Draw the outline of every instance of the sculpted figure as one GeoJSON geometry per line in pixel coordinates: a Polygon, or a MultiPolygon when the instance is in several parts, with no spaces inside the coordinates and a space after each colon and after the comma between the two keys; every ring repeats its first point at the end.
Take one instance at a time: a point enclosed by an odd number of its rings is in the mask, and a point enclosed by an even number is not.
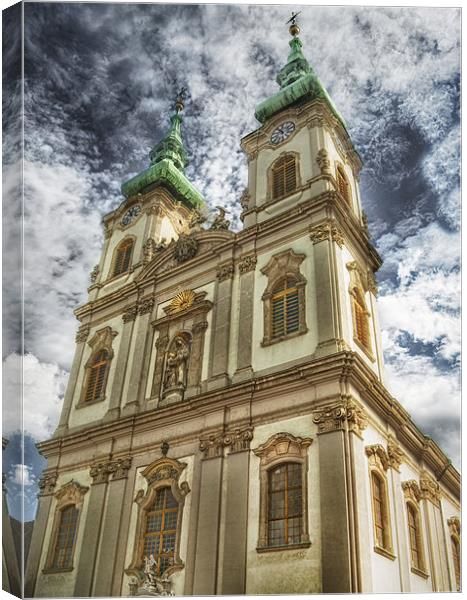
{"type": "Polygon", "coordinates": [[[164,386],[166,390],[171,388],[180,387],[185,387],[186,381],[187,363],[189,356],[189,348],[186,342],[180,337],[176,337],[168,353],[166,363],[166,370],[164,386]]]}
{"type": "Polygon", "coordinates": [[[222,207],[218,206],[217,209],[219,213],[215,218],[211,226],[211,229],[216,230],[228,230],[230,225],[230,221],[225,218],[226,210],[222,207]]]}

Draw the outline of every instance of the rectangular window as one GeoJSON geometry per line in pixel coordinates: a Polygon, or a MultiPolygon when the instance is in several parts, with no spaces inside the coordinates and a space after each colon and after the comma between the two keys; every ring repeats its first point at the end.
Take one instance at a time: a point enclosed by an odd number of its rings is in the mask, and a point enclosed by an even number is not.
{"type": "Polygon", "coordinates": [[[300,543],[301,537],[302,503],[302,468],[300,464],[287,463],[278,467],[271,469],[268,475],[268,546],[278,546],[300,543]]]}
{"type": "Polygon", "coordinates": [[[72,567],[72,558],[79,510],[74,506],[69,506],[61,511],[59,524],[55,546],[52,568],[63,569],[72,567]]]}

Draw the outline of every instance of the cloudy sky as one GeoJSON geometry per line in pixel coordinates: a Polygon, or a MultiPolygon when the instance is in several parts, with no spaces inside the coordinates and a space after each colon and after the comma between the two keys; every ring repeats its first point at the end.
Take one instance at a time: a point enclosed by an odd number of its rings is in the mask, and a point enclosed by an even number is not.
{"type": "MultiPolygon", "coordinates": [[[[257,127],[253,107],[278,88],[274,78],[287,57],[289,37],[284,23],[290,15],[290,6],[273,6],[46,3],[25,3],[25,351],[24,425],[28,436],[28,467],[21,467],[16,457],[10,458],[8,487],[11,503],[19,490],[15,483],[23,472],[33,491],[41,463],[30,449],[33,441],[48,438],[56,426],[73,353],[76,322],[71,310],[85,301],[90,269],[98,260],[102,243],[100,216],[120,205],[120,183],[148,165],[148,151],[164,134],[177,89],[183,85],[189,90],[183,128],[190,163],[186,173],[212,206],[227,205],[236,228],[240,228],[238,200],[247,180],[246,162],[238,144],[241,137],[257,127]]],[[[409,411],[416,423],[437,441],[458,467],[460,459],[460,361],[460,235],[459,146],[460,14],[459,9],[339,7],[302,7],[300,19],[305,53],[345,119],[354,144],[365,162],[360,187],[375,246],[385,260],[377,278],[380,286],[379,303],[389,389],[409,411]]],[[[19,359],[15,326],[5,328],[4,362],[7,392],[14,395],[19,359]]],[[[14,164],[15,131],[9,128],[7,160],[14,164]]],[[[7,416],[3,434],[12,435],[19,419],[7,416]]],[[[30,494],[24,517],[31,518],[34,503],[30,494]]],[[[13,185],[7,168],[3,185],[13,185]]]]}

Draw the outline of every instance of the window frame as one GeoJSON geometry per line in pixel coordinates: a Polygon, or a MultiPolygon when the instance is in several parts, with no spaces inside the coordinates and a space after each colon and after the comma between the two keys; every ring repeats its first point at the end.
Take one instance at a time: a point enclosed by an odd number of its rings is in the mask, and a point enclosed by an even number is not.
{"type": "Polygon", "coordinates": [[[112,258],[111,265],[109,271],[109,275],[108,280],[115,279],[127,273],[131,272],[136,241],[136,237],[131,235],[129,236],[125,236],[115,247],[112,254],[112,258]],[[118,272],[118,273],[115,272],[117,265],[118,255],[121,250],[122,246],[127,244],[131,244],[131,248],[128,259],[128,265],[126,269],[118,272]]]}
{"type": "Polygon", "coordinates": [[[51,534],[49,540],[45,566],[42,571],[45,574],[71,572],[74,568],[74,561],[75,557],[81,517],[85,495],[89,488],[78,483],[73,480],[58,490],[54,495],[56,499],[56,505],[54,514],[51,534]],[[75,525],[75,532],[71,551],[70,564],[64,567],[55,566],[55,559],[63,511],[73,506],[78,512],[75,525]]]}
{"type": "Polygon", "coordinates": [[[386,473],[390,463],[389,458],[384,448],[379,443],[371,446],[366,446],[365,451],[369,460],[369,488],[372,511],[373,535],[375,552],[392,560],[396,558],[393,548],[392,535],[392,527],[390,511],[388,481],[386,473]],[[381,524],[383,540],[383,544],[380,543],[380,536],[378,536],[377,523],[377,515],[375,499],[374,478],[379,481],[381,488],[380,498],[381,508],[381,524]]]}
{"type": "Polygon", "coordinates": [[[336,166],[336,187],[339,194],[343,199],[348,207],[352,209],[352,191],[350,182],[345,170],[344,166],[339,162],[336,166]],[[344,186],[345,190],[343,193],[342,188],[344,186]],[[341,184],[342,181],[343,186],[341,184]]]}
{"type": "Polygon", "coordinates": [[[350,298],[352,321],[352,328],[353,340],[358,347],[362,350],[369,359],[373,362],[376,360],[373,354],[373,350],[371,313],[368,309],[366,298],[366,294],[368,290],[363,284],[364,278],[361,270],[355,261],[345,264],[350,275],[350,282],[348,291],[350,298]],[[363,319],[363,327],[366,335],[366,339],[360,339],[358,332],[360,319],[357,314],[357,310],[361,311],[360,315],[363,319]]]}
{"type": "Polygon", "coordinates": [[[308,497],[308,449],[313,440],[309,438],[296,437],[288,433],[282,432],[272,436],[263,444],[252,451],[259,458],[260,498],[258,541],[256,549],[258,553],[274,551],[281,551],[299,548],[308,548],[311,544],[309,532],[308,497]],[[269,476],[273,469],[288,464],[299,464],[301,469],[301,492],[300,542],[296,543],[277,545],[270,545],[269,540],[269,476]]]}
{"type": "Polygon", "coordinates": [[[126,574],[137,578],[140,584],[143,583],[144,556],[144,546],[147,517],[147,513],[155,501],[157,493],[160,489],[169,488],[178,504],[178,508],[173,564],[163,572],[166,578],[185,567],[180,555],[180,545],[182,529],[183,510],[186,496],[190,491],[187,481],[179,482],[181,475],[187,465],[171,458],[165,457],[157,460],[144,469],[141,473],[147,484],[146,490],[140,489],[134,500],[138,507],[138,511],[132,559],[130,564],[125,570],[126,574]]]}
{"type": "Polygon", "coordinates": [[[81,389],[79,399],[75,408],[81,408],[105,401],[112,361],[114,357],[114,352],[112,346],[114,337],[118,335],[118,332],[114,331],[111,327],[107,326],[102,329],[98,330],[88,342],[88,344],[91,348],[91,353],[84,366],[84,373],[81,385],[81,389]],[[92,400],[86,400],[87,391],[91,375],[91,371],[94,365],[95,357],[103,351],[106,351],[108,357],[107,362],[107,366],[100,396],[92,400]]]}
{"type": "Polygon", "coordinates": [[[461,559],[461,526],[460,519],[456,516],[449,518],[447,522],[449,530],[451,553],[454,570],[454,580],[457,591],[461,591],[462,562],[461,559]],[[456,551],[453,550],[455,546],[456,551]],[[455,568],[457,564],[458,569],[455,568]],[[458,560],[456,562],[456,556],[458,560]]]}
{"type": "Polygon", "coordinates": [[[411,569],[412,572],[425,578],[429,577],[426,571],[426,564],[424,546],[422,531],[422,519],[419,504],[408,498],[405,503],[407,519],[408,545],[410,559],[411,569]],[[411,532],[411,528],[415,529],[415,538],[416,550],[418,557],[417,563],[414,563],[413,556],[413,549],[411,532]],[[413,515],[414,527],[411,527],[410,518],[411,513],[413,515]]]}
{"type": "Polygon", "coordinates": [[[300,271],[300,265],[306,257],[302,254],[297,254],[291,249],[290,249],[273,256],[265,266],[261,269],[261,273],[269,279],[265,290],[262,296],[263,306],[263,338],[261,345],[264,347],[300,336],[307,333],[308,329],[306,323],[306,287],[307,281],[300,271]],[[285,333],[281,335],[273,336],[273,322],[274,308],[273,304],[276,288],[289,279],[296,281],[295,286],[298,296],[298,329],[289,333],[285,333]]]}
{"type": "Polygon", "coordinates": [[[267,199],[272,202],[277,202],[282,200],[301,190],[300,163],[300,158],[298,153],[293,151],[285,151],[280,154],[270,165],[267,171],[267,199]],[[280,162],[289,159],[289,158],[294,160],[295,178],[295,187],[290,190],[285,190],[283,194],[278,196],[274,195],[274,180],[275,170],[277,169],[280,162]]]}

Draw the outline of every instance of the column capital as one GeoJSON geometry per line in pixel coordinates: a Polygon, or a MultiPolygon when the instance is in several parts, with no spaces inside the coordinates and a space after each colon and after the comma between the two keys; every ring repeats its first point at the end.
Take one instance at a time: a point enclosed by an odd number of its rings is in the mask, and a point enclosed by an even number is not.
{"type": "Polygon", "coordinates": [[[234,277],[235,270],[233,260],[218,266],[216,275],[219,282],[225,281],[234,277]]]}
{"type": "Polygon", "coordinates": [[[40,478],[38,483],[39,491],[39,496],[53,495],[58,476],[58,472],[50,472],[48,473],[43,473],[41,478],[40,478]]]}
{"type": "Polygon", "coordinates": [[[82,343],[86,341],[89,335],[90,331],[90,327],[87,325],[81,325],[78,329],[76,333],[75,340],[76,343],[82,343]]]}
{"type": "Polygon", "coordinates": [[[126,307],[122,315],[122,319],[124,323],[130,322],[135,320],[138,313],[138,307],[137,303],[134,303],[134,304],[126,307]]]}
{"type": "Polygon", "coordinates": [[[436,481],[427,471],[423,471],[421,475],[420,480],[421,498],[429,500],[438,507],[439,505],[441,496],[441,492],[439,484],[436,481]]]}
{"type": "Polygon", "coordinates": [[[318,425],[318,434],[322,434],[345,429],[347,424],[348,430],[353,432],[361,437],[362,431],[367,427],[367,417],[365,411],[355,400],[349,399],[346,401],[343,400],[320,408],[313,412],[313,422],[318,425]]]}
{"type": "Polygon", "coordinates": [[[331,219],[321,224],[314,226],[310,231],[310,238],[314,245],[322,241],[330,239],[335,242],[341,247],[344,245],[344,238],[339,228],[335,224],[331,219]]]}
{"type": "Polygon", "coordinates": [[[257,258],[255,254],[245,256],[241,258],[238,264],[240,275],[242,275],[248,272],[255,270],[257,262],[257,258]]]}
{"type": "Polygon", "coordinates": [[[109,481],[109,477],[112,476],[112,480],[123,479],[127,477],[128,471],[130,469],[132,460],[130,456],[126,458],[103,462],[92,465],[90,469],[90,474],[93,480],[92,485],[103,483],[107,483],[109,481]]]}

